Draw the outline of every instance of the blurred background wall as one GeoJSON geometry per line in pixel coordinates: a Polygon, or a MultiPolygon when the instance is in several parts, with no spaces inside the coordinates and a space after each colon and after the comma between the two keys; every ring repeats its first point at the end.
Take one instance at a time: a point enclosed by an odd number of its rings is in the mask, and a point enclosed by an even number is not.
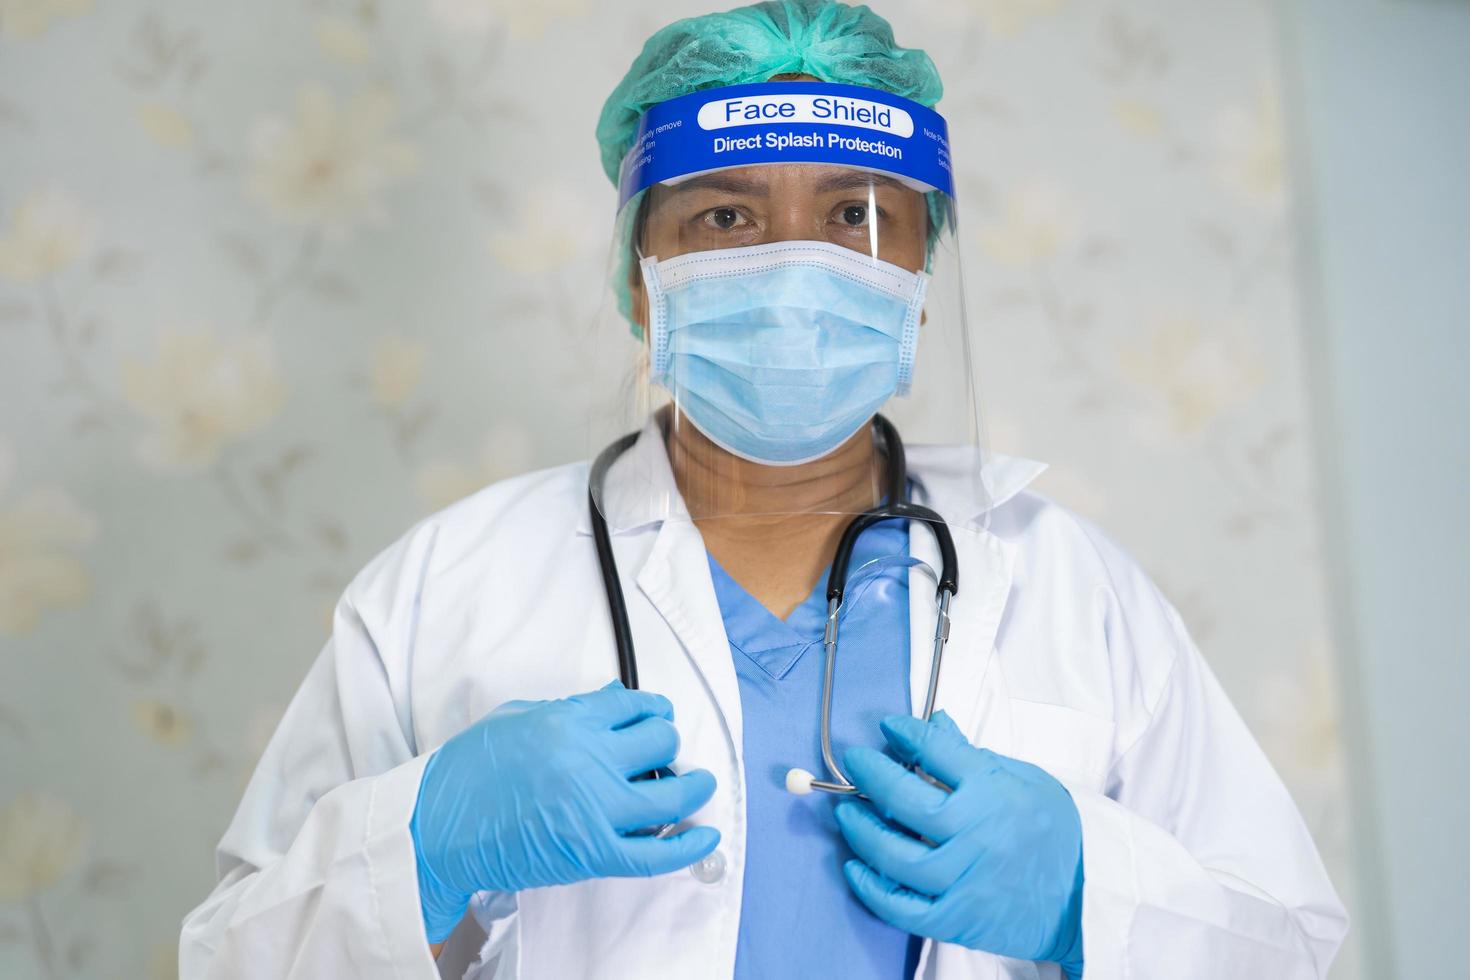
{"type": "MultiPolygon", "coordinates": [[[[624,329],[599,314],[613,200],[590,135],[602,100],[652,29],[707,4],[476,0],[145,3],[139,0],[0,0],[0,977],[171,977],[179,918],[212,887],[212,851],[267,736],[326,635],[328,609],[355,570],[420,516],[498,477],[587,455],[587,419],[614,394],[587,386],[592,332],[624,329]]],[[[1369,773],[1360,716],[1339,721],[1339,687],[1355,712],[1384,678],[1371,673],[1367,626],[1349,622],[1366,594],[1412,586],[1352,575],[1359,562],[1412,562],[1419,539],[1396,541],[1400,554],[1340,553],[1322,528],[1374,543],[1404,486],[1466,473],[1417,469],[1401,446],[1394,474],[1355,452],[1351,395],[1376,349],[1341,343],[1416,309],[1429,330],[1449,308],[1363,306],[1376,280],[1349,263],[1323,274],[1315,246],[1363,203],[1352,183],[1314,182],[1312,169],[1357,151],[1349,59],[1370,58],[1383,38],[1371,18],[1413,17],[1409,2],[1300,3],[1286,17],[1267,2],[931,0],[878,5],[904,43],[929,49],[946,78],[983,407],[995,446],[1052,462],[1042,488],[1102,524],[1159,580],[1293,791],[1357,923],[1333,976],[1352,980],[1391,954],[1383,924],[1383,868],[1400,861],[1371,832],[1400,833],[1397,811],[1377,816],[1382,792],[1423,789],[1432,765],[1369,773]],[[1339,6],[1363,17],[1352,53],[1334,47],[1339,6]],[[1345,470],[1374,478],[1379,498],[1338,494],[1345,470]],[[1340,356],[1321,383],[1306,355],[1331,341],[1340,356]],[[1322,282],[1346,291],[1324,307],[1322,282]],[[1307,135],[1320,145],[1289,157],[1307,135]]],[[[1386,439],[1412,427],[1440,451],[1413,405],[1415,374],[1402,373],[1398,417],[1356,401],[1386,439]]],[[[1411,126],[1384,135],[1372,181],[1409,182],[1411,126]]],[[[1433,105],[1447,105],[1428,62],[1412,82],[1433,105]]],[[[1457,336],[1427,332],[1405,341],[1430,357],[1457,336]]],[[[1421,887],[1422,861],[1406,863],[1395,900],[1421,887]]],[[[1382,770],[1399,764],[1403,729],[1383,745],[1382,770]]],[[[1419,38],[1404,35],[1401,60],[1415,59],[1419,38]]],[[[1448,688],[1441,709],[1463,704],[1463,688],[1448,688]]],[[[1443,246],[1466,242],[1445,217],[1443,246]]],[[[1464,5],[1439,16],[1462,31],[1464,5]]]]}
{"type": "Polygon", "coordinates": [[[1305,317],[1322,467],[1329,492],[1323,495],[1329,575],[1344,694],[1358,836],[1359,928],[1368,941],[1367,976],[1453,978],[1464,974],[1465,882],[1470,875],[1470,799],[1465,752],[1470,743],[1470,648],[1463,615],[1470,584],[1470,302],[1470,4],[1381,0],[1307,0],[1285,7],[1286,61],[1294,76],[1291,123],[1301,196],[1305,317]]]}

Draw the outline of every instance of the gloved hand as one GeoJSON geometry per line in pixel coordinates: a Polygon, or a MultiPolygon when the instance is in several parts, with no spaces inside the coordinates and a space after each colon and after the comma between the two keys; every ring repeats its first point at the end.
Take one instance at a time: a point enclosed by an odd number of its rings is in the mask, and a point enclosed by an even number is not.
{"type": "Polygon", "coordinates": [[[905,931],[1013,958],[1058,962],[1073,979],[1082,974],[1081,900],[1084,881],[1079,817],[1070,793],[1041,768],[972,746],[942,710],[927,723],[907,715],[886,717],[880,725],[894,754],[954,788],[948,794],[875,749],[855,747],[844,755],[849,778],[874,804],[844,800],[835,810],[840,829],[856,857],[843,868],[853,892],[877,916],[905,931]],[[883,818],[931,841],[932,845],[900,831],[883,818]]]}
{"type": "Polygon", "coordinates": [[[628,832],[685,819],[710,799],[716,782],[707,770],[697,770],[675,777],[633,782],[628,778],[670,764],[678,751],[672,704],[661,695],[629,690],[616,682],[597,691],[551,701],[509,701],[437,749],[426,766],[410,828],[416,852],[421,906],[429,942],[443,941],[463,916],[472,894],[480,890],[513,891],[598,877],[659,875],[689,865],[712,851],[721,839],[717,829],[701,826],[667,838],[625,836],[628,832]]]}

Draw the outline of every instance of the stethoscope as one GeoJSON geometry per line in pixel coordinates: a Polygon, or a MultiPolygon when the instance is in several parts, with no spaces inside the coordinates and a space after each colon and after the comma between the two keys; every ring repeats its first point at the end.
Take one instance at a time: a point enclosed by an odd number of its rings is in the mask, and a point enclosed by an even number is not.
{"type": "MultiPolygon", "coordinates": [[[[821,752],[830,780],[818,780],[807,770],[794,768],[787,773],[786,788],[796,795],[815,791],[862,796],[845,774],[833,754],[830,728],[833,683],[838,642],[839,623],[852,553],[861,534],[876,523],[894,519],[923,522],[933,531],[941,554],[941,572],[936,583],[938,608],[927,691],[921,719],[928,721],[933,713],[943,656],[950,630],[949,607],[958,589],[956,551],[945,519],[932,509],[908,502],[906,462],[903,443],[892,423],[880,414],[873,417],[888,463],[888,502],[856,516],[846,528],[835,550],[827,585],[828,612],[824,632],[824,668],[820,723],[821,752]]],[[[598,504],[609,468],[641,435],[635,431],[611,443],[595,458],[589,473],[589,514],[600,570],[609,608],[621,683],[630,690],[638,687],[636,653],[607,523],[598,504]]],[[[666,766],[639,778],[660,778],[674,775],[666,766]]],[[[673,829],[670,824],[648,830],[661,836],[673,829]]],[[[942,785],[921,772],[929,781],[942,785]]]]}

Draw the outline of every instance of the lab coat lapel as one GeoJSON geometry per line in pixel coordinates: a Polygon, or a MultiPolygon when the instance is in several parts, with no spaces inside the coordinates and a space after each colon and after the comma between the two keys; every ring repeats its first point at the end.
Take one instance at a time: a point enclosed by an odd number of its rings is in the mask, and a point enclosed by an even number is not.
{"type": "MultiPolygon", "coordinates": [[[[738,683],[701,536],[689,517],[670,468],[657,416],[650,417],[634,444],[609,467],[601,497],[627,595],[627,579],[632,578],[674,636],[637,629],[638,604],[628,595],[639,661],[640,683],[657,691],[659,677],[676,676],[680,671],[669,671],[668,657],[681,657],[681,645],[713,700],[736,760],[740,758],[742,731],[738,683]],[[652,534],[652,545],[641,543],[652,534]]],[[[581,523],[586,534],[591,532],[585,516],[581,523]]]]}
{"type": "Polygon", "coordinates": [[[652,549],[637,577],[638,587],[657,610],[683,646],[714,700],[738,759],[743,736],[738,683],[722,618],[710,575],[706,550],[697,528],[688,520],[668,520],[662,524],[652,549]]]}
{"type": "MultiPolygon", "coordinates": [[[[1044,463],[987,452],[982,473],[983,491],[977,492],[973,478],[974,454],[969,447],[911,446],[908,453],[910,477],[916,482],[917,499],[946,517],[955,544],[958,567],[958,591],[951,603],[951,631],[940,674],[935,710],[943,708],[972,742],[1004,753],[1012,741],[1003,672],[992,663],[997,636],[1012,585],[1015,546],[987,530],[988,514],[1020,493],[1045,469],[1044,463]]],[[[933,580],[921,572],[910,572],[911,633],[911,703],[916,713],[922,710],[929,680],[936,609],[933,580]]],[[[911,524],[910,553],[939,571],[939,552],[931,531],[911,524]]]]}
{"type": "MultiPolygon", "coordinates": [[[[1044,468],[1033,461],[997,457],[986,473],[986,510],[964,522],[951,520],[950,529],[956,548],[959,591],[951,601],[951,630],[940,674],[935,710],[943,708],[972,743],[1005,754],[1013,742],[1004,674],[994,662],[997,635],[1012,586],[1015,548],[982,527],[986,512],[1017,494],[1044,468]]],[[[929,680],[936,612],[935,583],[917,568],[910,573],[911,638],[910,657],[911,704],[916,713],[922,710],[929,680]]],[[[920,979],[942,976],[1000,977],[1000,960],[925,938],[913,976],[920,979]]],[[[943,451],[910,452],[911,471],[919,474],[922,501],[949,517],[965,513],[967,482],[945,480],[943,451]]],[[[911,523],[910,554],[940,571],[939,552],[932,532],[911,523]]]]}
{"type": "MultiPolygon", "coordinates": [[[[1013,547],[975,526],[951,526],[958,566],[958,592],[951,601],[951,628],[940,674],[935,710],[943,709],[972,742],[1004,753],[1010,744],[1010,721],[1001,670],[992,668],[997,632],[1012,584],[1013,547]]],[[[911,635],[910,660],[911,705],[915,713],[922,711],[928,687],[936,614],[935,585],[928,575],[914,568],[909,579],[911,635]]],[[[955,976],[1000,976],[999,965],[981,961],[969,950],[960,954],[960,964],[947,964],[949,950],[925,938],[913,977],[929,978],[946,968],[954,968],[955,976]]],[[[910,554],[940,571],[939,552],[932,533],[915,523],[911,525],[910,554]]]]}
{"type": "MultiPolygon", "coordinates": [[[[951,526],[957,557],[959,590],[950,605],[951,629],[939,677],[936,710],[943,708],[967,736],[976,740],[983,706],[994,701],[984,690],[998,628],[1012,584],[1013,547],[975,526],[951,526]]],[[[914,713],[922,711],[929,681],[937,609],[934,582],[919,569],[910,571],[910,669],[911,703],[914,713]]],[[[910,552],[939,572],[939,553],[931,532],[915,523],[911,528],[910,552]]],[[[991,735],[992,724],[985,724],[987,740],[991,735]]]]}

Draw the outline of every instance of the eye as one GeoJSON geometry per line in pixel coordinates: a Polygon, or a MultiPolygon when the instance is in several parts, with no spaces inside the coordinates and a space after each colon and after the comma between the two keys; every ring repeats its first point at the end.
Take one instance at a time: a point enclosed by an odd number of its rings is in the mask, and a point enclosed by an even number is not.
{"type": "Polygon", "coordinates": [[[844,207],[841,213],[842,222],[851,227],[860,227],[866,225],[868,220],[868,206],[860,204],[849,204],[844,207]]]}
{"type": "Polygon", "coordinates": [[[706,220],[720,230],[728,230],[734,227],[739,221],[741,216],[736,209],[729,207],[717,207],[707,213],[706,220]]]}

